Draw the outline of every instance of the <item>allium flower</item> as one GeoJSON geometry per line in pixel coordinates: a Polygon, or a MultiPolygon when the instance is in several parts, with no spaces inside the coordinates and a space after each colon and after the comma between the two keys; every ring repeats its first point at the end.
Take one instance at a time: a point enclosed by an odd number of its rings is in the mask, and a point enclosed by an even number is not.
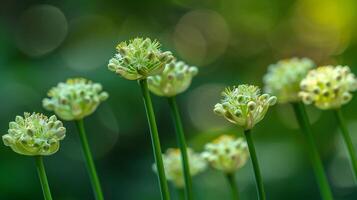
{"type": "Polygon", "coordinates": [[[264,91],[270,94],[276,95],[279,100],[279,103],[296,102],[300,101],[298,94],[300,90],[300,84],[301,80],[305,77],[309,70],[313,68],[315,65],[313,61],[307,58],[293,58],[289,59],[282,60],[275,64],[269,65],[267,74],[263,78],[265,85],[264,91]]]}
{"type": "Polygon", "coordinates": [[[2,138],[5,145],[11,147],[11,149],[17,153],[24,155],[34,156],[39,155],[50,155],[56,153],[58,150],[60,145],[59,141],[64,139],[66,130],[61,121],[57,120],[56,116],[54,115],[49,118],[42,114],[36,113],[31,114],[29,113],[24,113],[24,117],[17,116],[15,120],[9,123],[9,127],[8,134],[3,135],[2,138]]]}
{"type": "Polygon", "coordinates": [[[251,85],[239,85],[238,87],[226,88],[222,94],[223,98],[220,103],[215,104],[214,112],[219,115],[223,116],[229,121],[242,127],[246,130],[252,129],[255,125],[263,119],[269,107],[275,104],[278,99],[274,96],[270,96],[267,94],[261,94],[260,90],[258,87],[251,85]]]}
{"type": "MultiPolygon", "coordinates": [[[[179,149],[169,148],[163,156],[164,167],[167,180],[168,180],[172,181],[175,186],[179,188],[185,187],[184,186],[184,177],[183,173],[181,157],[181,153],[179,149]]],[[[189,160],[190,172],[191,176],[197,175],[199,173],[205,170],[206,168],[206,161],[202,158],[200,154],[195,153],[192,149],[188,148],[187,151],[189,160]]],[[[154,171],[156,171],[156,167],[154,164],[153,167],[154,171]]]]}
{"type": "Polygon", "coordinates": [[[246,141],[244,139],[240,138],[237,139],[232,136],[228,135],[222,135],[211,143],[205,144],[205,151],[201,154],[211,166],[216,169],[222,171],[226,173],[232,173],[243,166],[244,166],[249,156],[249,152],[248,150],[246,141]]]}
{"type": "Polygon", "coordinates": [[[320,109],[334,109],[338,108],[347,103],[352,99],[352,92],[357,90],[357,80],[354,74],[350,73],[350,68],[347,66],[323,66],[309,72],[305,79],[302,80],[300,85],[301,87],[301,91],[299,94],[305,104],[313,104],[320,109]]]}
{"type": "Polygon", "coordinates": [[[164,71],[159,75],[148,77],[148,85],[150,90],[155,94],[161,96],[171,97],[183,92],[188,88],[191,83],[192,78],[198,73],[198,67],[189,66],[181,61],[173,61],[166,65],[164,71]]]}
{"type": "Polygon", "coordinates": [[[48,93],[49,98],[45,98],[43,101],[44,108],[50,111],[54,111],[58,116],[64,120],[79,120],[93,113],[102,101],[106,100],[108,97],[108,93],[102,91],[102,86],[98,83],[93,83],[87,79],[81,78],[76,78],[74,79],[69,79],[64,83],[60,83],[55,87],[52,88],[48,93]]]}
{"type": "Polygon", "coordinates": [[[149,76],[160,74],[163,71],[166,64],[172,61],[173,57],[171,52],[167,51],[165,52],[161,52],[160,47],[160,43],[155,40],[153,41],[147,37],[146,39],[140,38],[136,38],[132,40],[119,43],[117,47],[117,54],[109,61],[108,68],[109,70],[114,72],[129,80],[135,80],[147,78],[149,76]]]}

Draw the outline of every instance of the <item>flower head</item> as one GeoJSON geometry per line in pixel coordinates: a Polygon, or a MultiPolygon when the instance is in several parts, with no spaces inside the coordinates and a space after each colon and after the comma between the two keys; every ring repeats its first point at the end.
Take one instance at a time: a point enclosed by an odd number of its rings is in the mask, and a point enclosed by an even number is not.
{"type": "Polygon", "coordinates": [[[251,85],[239,85],[238,87],[226,88],[222,94],[223,98],[220,103],[217,103],[214,108],[214,112],[219,115],[225,117],[229,121],[242,127],[246,130],[252,129],[255,125],[263,119],[269,107],[275,104],[278,99],[274,96],[270,96],[267,94],[261,94],[259,88],[255,86],[251,85]]]}
{"type": "Polygon", "coordinates": [[[264,76],[263,80],[265,84],[265,89],[264,87],[265,92],[275,95],[278,97],[280,103],[292,102],[296,102],[300,100],[298,94],[300,90],[300,84],[301,80],[305,77],[309,70],[313,68],[315,65],[313,61],[307,58],[293,58],[289,59],[282,60],[275,64],[273,64],[268,67],[268,73],[264,76]]]}
{"type": "Polygon", "coordinates": [[[10,122],[9,125],[8,134],[3,135],[2,138],[5,145],[11,147],[11,149],[17,153],[24,155],[34,156],[39,155],[50,155],[56,153],[58,150],[60,145],[59,142],[64,139],[66,130],[61,121],[57,120],[56,116],[54,115],[49,118],[42,114],[36,113],[31,114],[29,113],[24,113],[24,117],[18,116],[16,117],[15,121],[10,122]]]}
{"type": "Polygon", "coordinates": [[[153,41],[147,37],[146,39],[140,38],[136,38],[127,42],[125,41],[118,44],[117,48],[117,52],[113,58],[109,61],[108,68],[109,70],[114,72],[129,80],[135,80],[147,78],[149,76],[160,74],[164,69],[165,65],[170,62],[173,58],[172,53],[168,51],[164,52],[160,51],[160,43],[155,40],[153,41]]]}
{"type": "Polygon", "coordinates": [[[189,86],[193,77],[198,73],[198,67],[189,66],[181,61],[173,61],[166,65],[164,71],[159,75],[148,77],[148,84],[150,90],[155,94],[159,96],[164,96],[169,97],[174,96],[185,91],[189,86]]]}
{"type": "Polygon", "coordinates": [[[350,68],[347,66],[323,66],[309,72],[305,79],[302,80],[300,85],[301,91],[299,94],[305,104],[313,104],[320,109],[333,109],[338,108],[347,103],[352,99],[352,92],[357,90],[357,80],[354,74],[350,73],[350,68]]]}
{"type": "MultiPolygon", "coordinates": [[[[169,148],[163,156],[163,160],[164,164],[166,178],[171,181],[173,182],[176,187],[180,188],[184,187],[184,178],[182,166],[181,156],[181,152],[179,149],[169,148]]],[[[188,148],[187,150],[189,162],[191,176],[197,175],[199,173],[205,170],[206,168],[206,161],[202,158],[200,154],[195,153],[192,149],[188,148]]],[[[153,167],[154,171],[156,171],[156,167],[154,164],[153,167]]]]}
{"type": "Polygon", "coordinates": [[[205,145],[205,151],[201,154],[214,169],[220,170],[226,173],[232,173],[244,166],[249,156],[249,152],[248,150],[246,141],[244,139],[240,138],[237,139],[229,135],[223,135],[216,139],[212,142],[205,145]]]}
{"type": "Polygon", "coordinates": [[[102,101],[106,100],[108,97],[108,93],[102,91],[102,86],[98,83],[93,83],[87,79],[81,78],[76,78],[74,79],[69,79],[64,83],[60,83],[55,87],[52,88],[48,93],[49,98],[45,98],[43,101],[44,108],[50,111],[54,111],[58,116],[64,120],[79,120],[93,113],[102,101]]]}

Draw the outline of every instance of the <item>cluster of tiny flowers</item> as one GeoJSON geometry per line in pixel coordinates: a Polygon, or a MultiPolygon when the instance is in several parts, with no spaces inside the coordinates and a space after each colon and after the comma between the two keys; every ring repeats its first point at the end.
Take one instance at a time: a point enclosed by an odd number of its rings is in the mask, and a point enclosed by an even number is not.
{"type": "Polygon", "coordinates": [[[152,40],[148,38],[145,39],[141,38],[136,38],[127,42],[125,41],[118,44],[117,48],[117,52],[113,58],[109,60],[108,69],[114,72],[129,80],[135,80],[147,78],[149,76],[160,74],[164,69],[165,65],[173,60],[172,52],[167,51],[163,53],[160,49],[160,43],[152,40]]]}
{"type": "Polygon", "coordinates": [[[246,130],[252,129],[255,125],[263,119],[269,107],[275,104],[277,100],[276,96],[271,96],[267,94],[261,94],[260,90],[258,87],[251,85],[239,85],[238,87],[230,88],[226,88],[222,95],[223,95],[223,100],[222,98],[221,103],[217,103],[214,108],[214,112],[219,115],[225,117],[229,121],[242,127],[246,130]]]}
{"type": "Polygon", "coordinates": [[[222,135],[211,143],[205,144],[205,151],[201,154],[211,166],[215,169],[220,170],[226,173],[232,173],[243,166],[246,162],[249,156],[249,152],[247,146],[247,144],[244,139],[240,138],[237,139],[231,136],[227,135],[222,135]]]}
{"type": "Polygon", "coordinates": [[[347,66],[323,66],[309,72],[305,79],[302,80],[300,85],[301,89],[299,95],[305,104],[313,104],[320,109],[335,109],[340,107],[344,104],[348,103],[352,98],[351,92],[357,90],[357,80],[354,74],[350,73],[350,68],[347,66]]]}
{"type": "Polygon", "coordinates": [[[76,78],[74,79],[69,79],[64,83],[59,83],[57,86],[52,88],[48,93],[49,98],[45,98],[43,101],[44,108],[50,111],[54,111],[61,119],[66,120],[80,120],[94,112],[100,103],[108,98],[108,93],[102,91],[102,87],[101,84],[95,83],[83,78],[76,78]]]}
{"type": "Polygon", "coordinates": [[[52,116],[48,118],[42,114],[36,113],[31,114],[26,112],[23,117],[17,116],[15,120],[9,123],[9,127],[8,134],[3,135],[2,138],[5,145],[11,147],[11,149],[17,153],[24,155],[34,156],[39,155],[49,155],[53,154],[58,151],[60,145],[59,141],[64,139],[66,130],[61,121],[57,120],[56,116],[52,116]]]}
{"type": "MultiPolygon", "coordinates": [[[[183,173],[182,164],[181,152],[179,149],[169,148],[163,156],[163,160],[165,171],[165,173],[167,180],[172,181],[172,182],[176,187],[180,188],[184,187],[184,177],[183,173]]],[[[200,154],[195,153],[192,149],[188,148],[187,150],[189,162],[191,176],[197,175],[199,173],[205,170],[206,168],[206,162],[202,157],[200,154]]],[[[155,172],[156,170],[156,165],[153,165],[153,168],[155,172]]]]}
{"type": "Polygon", "coordinates": [[[166,65],[164,71],[159,75],[148,77],[148,84],[150,91],[159,96],[164,96],[169,97],[174,96],[185,91],[189,86],[193,77],[198,73],[198,67],[189,66],[181,61],[173,61],[166,65]]]}
{"type": "Polygon", "coordinates": [[[282,60],[275,64],[273,64],[268,67],[268,73],[264,76],[263,80],[265,84],[265,88],[264,89],[267,93],[275,95],[279,100],[280,103],[293,102],[298,102],[300,99],[298,95],[300,88],[300,82],[315,65],[313,61],[307,58],[293,58],[289,59],[282,60]]]}

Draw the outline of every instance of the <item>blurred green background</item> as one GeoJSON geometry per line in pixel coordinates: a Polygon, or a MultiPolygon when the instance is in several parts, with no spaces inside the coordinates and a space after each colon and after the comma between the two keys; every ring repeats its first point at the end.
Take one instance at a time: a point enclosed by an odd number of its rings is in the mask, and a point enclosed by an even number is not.
{"type": "MultiPolygon", "coordinates": [[[[103,84],[110,97],[94,114],[86,119],[87,130],[106,198],[119,200],[159,200],[159,190],[156,176],[152,171],[153,158],[147,124],[139,88],[136,82],[122,79],[107,70],[108,60],[113,56],[117,42],[139,36],[156,38],[163,43],[163,49],[173,51],[177,57],[199,67],[200,71],[189,90],[178,97],[189,145],[197,151],[201,151],[204,144],[219,135],[225,133],[241,135],[242,131],[212,113],[212,109],[224,87],[228,85],[247,83],[262,86],[262,78],[268,65],[280,59],[295,56],[305,56],[314,59],[317,64],[336,64],[349,65],[357,74],[357,39],[356,14],[357,2],[353,0],[211,0],[101,1],[97,0],[77,1],[2,0],[0,6],[0,130],[2,135],[7,132],[9,121],[25,111],[45,112],[41,106],[41,101],[51,87],[68,78],[82,76],[103,84]]],[[[310,163],[305,153],[305,144],[289,105],[273,106],[265,118],[253,131],[268,198],[272,200],[316,200],[320,198],[310,163]]],[[[91,200],[93,197],[80,150],[79,139],[73,123],[67,121],[68,132],[59,152],[44,159],[53,195],[57,200],[91,200]]],[[[322,112],[309,107],[309,112],[325,167],[336,199],[345,200],[357,199],[357,187],[351,172],[346,150],[331,111],[322,112]]],[[[42,194],[33,159],[17,154],[0,144],[0,200],[25,200],[42,199],[42,194]]],[[[195,198],[204,200],[230,199],[229,189],[223,174],[213,170],[208,170],[194,178],[195,198]]],[[[153,97],[163,151],[176,145],[173,126],[165,98],[153,97]]],[[[236,175],[242,199],[257,199],[251,164],[247,163],[236,175]]],[[[343,108],[354,141],[357,147],[357,97],[343,108]]],[[[171,187],[174,200],[176,196],[175,190],[171,187]]]]}

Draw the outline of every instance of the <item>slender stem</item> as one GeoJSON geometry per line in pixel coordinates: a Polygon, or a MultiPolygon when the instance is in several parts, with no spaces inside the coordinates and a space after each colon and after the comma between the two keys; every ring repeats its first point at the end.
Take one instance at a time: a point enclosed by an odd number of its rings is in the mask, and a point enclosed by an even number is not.
{"type": "Polygon", "coordinates": [[[335,111],[335,115],[340,127],[341,131],[343,137],[349,153],[353,170],[355,175],[355,181],[357,178],[357,163],[356,154],[352,141],[345,123],[343,115],[341,109],[336,109],[335,111]]]}
{"type": "Polygon", "coordinates": [[[180,200],[185,200],[185,192],[183,188],[177,188],[178,198],[180,200]]]}
{"type": "Polygon", "coordinates": [[[316,145],[315,139],[313,135],[310,123],[304,106],[301,102],[297,103],[293,103],[292,105],[294,109],[295,114],[301,129],[305,134],[305,136],[307,140],[307,151],[309,154],[312,164],[312,165],[322,197],[325,200],[333,200],[333,197],[330,186],[329,186],[327,177],[324,171],[323,165],[319,154],[316,145]]]}
{"type": "Polygon", "coordinates": [[[258,195],[260,200],[266,200],[266,196],[265,194],[263,182],[261,174],[257,157],[254,143],[251,135],[251,131],[249,130],[245,130],[245,132],[244,132],[247,142],[251,158],[251,160],[254,170],[256,182],[257,189],[258,191],[258,195]]]}
{"type": "Polygon", "coordinates": [[[99,179],[97,174],[96,169],[91,152],[85,131],[83,119],[76,121],[76,125],[79,133],[82,149],[85,157],[85,161],[87,169],[95,196],[96,200],[103,200],[104,198],[99,179]]]}
{"type": "Polygon", "coordinates": [[[161,198],[164,200],[169,200],[170,196],[166,179],[165,174],[164,168],[160,143],[154,112],[147,84],[147,80],[146,79],[142,79],[138,81],[141,88],[141,89],[147,117],[149,125],[152,143],[157,170],[161,194],[161,198]]]}
{"type": "Polygon", "coordinates": [[[226,177],[229,183],[231,189],[232,195],[232,200],[239,200],[239,196],[238,189],[235,179],[234,173],[230,173],[226,174],[226,177]]]}
{"type": "Polygon", "coordinates": [[[183,171],[185,184],[185,192],[186,200],[192,200],[193,198],[192,185],[192,179],[190,174],[189,161],[186,142],[183,128],[180,115],[176,101],[175,95],[174,97],[169,97],[168,100],[170,106],[172,117],[174,121],[176,133],[176,135],[181,153],[183,171]]]}
{"type": "Polygon", "coordinates": [[[47,178],[43,161],[43,157],[41,156],[35,156],[36,165],[38,174],[41,184],[43,192],[44,198],[46,200],[52,200],[52,198],[48,182],[47,178]]]}

